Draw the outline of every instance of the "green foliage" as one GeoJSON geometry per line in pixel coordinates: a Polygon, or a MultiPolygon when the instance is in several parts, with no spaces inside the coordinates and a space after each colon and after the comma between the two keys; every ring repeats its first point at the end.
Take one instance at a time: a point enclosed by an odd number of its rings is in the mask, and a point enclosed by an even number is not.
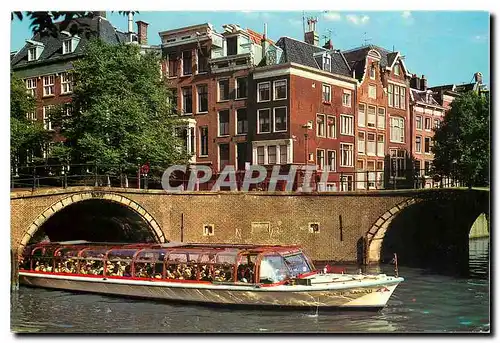
{"type": "Polygon", "coordinates": [[[11,141],[10,153],[11,161],[15,163],[22,163],[27,151],[39,151],[50,138],[48,134],[44,129],[42,123],[32,121],[27,119],[27,113],[34,112],[36,105],[35,99],[31,95],[27,94],[24,82],[15,75],[11,73],[10,93],[10,119],[11,141]]]}
{"type": "Polygon", "coordinates": [[[101,165],[136,165],[148,162],[153,165],[165,166],[175,163],[184,163],[188,157],[182,147],[182,143],[174,134],[175,127],[184,123],[173,114],[169,102],[169,95],[166,85],[160,76],[160,57],[152,53],[141,54],[139,48],[134,45],[110,45],[96,39],[87,43],[85,55],[82,59],[74,63],[74,75],[73,110],[71,115],[62,117],[63,127],[61,132],[67,139],[64,150],[57,151],[71,157],[72,163],[97,163],[101,165]]]}
{"type": "Polygon", "coordinates": [[[489,184],[490,142],[490,133],[489,129],[490,117],[490,105],[488,96],[482,96],[474,92],[468,92],[455,99],[451,105],[451,110],[446,116],[441,127],[436,130],[435,134],[433,151],[435,155],[434,160],[434,168],[436,173],[446,176],[450,176],[465,183],[470,186],[484,186],[489,184]]]}

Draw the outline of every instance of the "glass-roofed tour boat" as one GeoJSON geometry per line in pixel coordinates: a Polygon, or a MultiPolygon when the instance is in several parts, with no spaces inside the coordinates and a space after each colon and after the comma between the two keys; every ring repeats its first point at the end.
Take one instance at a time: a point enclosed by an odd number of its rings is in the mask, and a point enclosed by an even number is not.
{"type": "Polygon", "coordinates": [[[93,243],[82,241],[41,243],[27,246],[20,261],[19,276],[20,284],[39,287],[125,296],[209,304],[251,306],[281,308],[335,308],[380,309],[384,307],[397,286],[404,279],[398,276],[333,273],[317,270],[311,261],[298,246],[168,243],[163,244],[93,243]]]}

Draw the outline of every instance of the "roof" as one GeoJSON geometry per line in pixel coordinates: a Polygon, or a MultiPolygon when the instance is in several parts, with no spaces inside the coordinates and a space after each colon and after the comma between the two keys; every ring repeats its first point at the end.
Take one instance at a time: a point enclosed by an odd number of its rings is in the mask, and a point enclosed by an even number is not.
{"type": "Polygon", "coordinates": [[[343,54],[348,62],[351,69],[355,71],[355,75],[357,79],[361,80],[364,74],[366,62],[366,58],[370,50],[374,50],[378,52],[381,56],[380,63],[381,67],[389,67],[393,64],[398,52],[392,52],[381,47],[374,45],[370,44],[370,45],[363,46],[344,51],[343,50],[343,54]]]}
{"type": "Polygon", "coordinates": [[[99,16],[93,17],[85,17],[74,19],[69,25],[75,24],[90,33],[89,37],[85,34],[81,35],[79,42],[73,53],[62,54],[62,40],[68,36],[58,32],[56,38],[50,35],[42,36],[39,32],[30,40],[43,43],[44,48],[38,60],[27,62],[28,43],[11,59],[11,67],[14,69],[36,66],[47,63],[72,59],[83,54],[83,50],[89,38],[93,37],[97,37],[110,44],[116,44],[128,41],[128,34],[119,31],[114,28],[108,20],[99,16]]]}
{"type": "MultiPolygon", "coordinates": [[[[253,43],[260,44],[262,40],[263,36],[263,35],[257,32],[247,28],[246,30],[248,33],[253,43]]],[[[266,41],[274,45],[275,43],[271,39],[267,38],[266,37],[266,41]]]]}
{"type": "Polygon", "coordinates": [[[429,104],[429,105],[440,106],[439,102],[433,97],[432,91],[426,91],[410,88],[414,102],[419,102],[429,104]]]}
{"type": "Polygon", "coordinates": [[[306,43],[289,37],[281,37],[275,44],[283,50],[279,63],[289,63],[291,62],[318,69],[323,70],[320,64],[315,57],[315,54],[320,53],[328,53],[331,57],[331,73],[351,77],[351,71],[340,51],[336,50],[328,50],[324,48],[306,43]]]}

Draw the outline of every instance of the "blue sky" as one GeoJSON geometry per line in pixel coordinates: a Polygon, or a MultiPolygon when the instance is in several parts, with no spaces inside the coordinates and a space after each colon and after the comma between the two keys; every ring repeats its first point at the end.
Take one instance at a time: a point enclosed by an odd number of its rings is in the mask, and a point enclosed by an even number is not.
{"type": "MultiPolygon", "coordinates": [[[[306,11],[306,16],[319,16],[317,29],[322,45],[328,29],[332,30],[331,37],[335,48],[345,50],[364,44],[364,38],[369,39],[368,43],[378,45],[390,50],[394,48],[405,56],[405,62],[410,71],[419,75],[426,74],[429,86],[450,83],[469,83],[475,71],[482,71],[485,84],[489,84],[490,77],[489,56],[490,37],[489,12],[443,11],[422,11],[360,12],[306,11]]],[[[158,32],[165,30],[206,22],[212,23],[217,31],[221,31],[223,24],[233,23],[262,33],[265,22],[268,26],[268,36],[276,41],[281,35],[303,40],[302,12],[282,12],[236,11],[232,12],[216,11],[206,12],[184,11],[182,12],[141,12],[135,16],[134,20],[143,20],[149,23],[148,38],[150,44],[160,44],[158,32]]],[[[11,25],[11,50],[18,50],[24,45],[24,41],[32,36],[28,22],[15,19],[11,25]]],[[[127,17],[108,11],[107,16],[114,26],[125,31],[127,27],[127,17]]]]}

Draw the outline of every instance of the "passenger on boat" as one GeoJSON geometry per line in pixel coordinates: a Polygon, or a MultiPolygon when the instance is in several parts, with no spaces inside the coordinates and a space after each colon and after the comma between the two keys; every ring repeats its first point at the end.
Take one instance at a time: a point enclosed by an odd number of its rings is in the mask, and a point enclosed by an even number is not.
{"type": "Polygon", "coordinates": [[[131,271],[131,267],[132,266],[129,265],[125,266],[125,267],[123,275],[125,277],[130,277],[132,276],[131,271]]]}

